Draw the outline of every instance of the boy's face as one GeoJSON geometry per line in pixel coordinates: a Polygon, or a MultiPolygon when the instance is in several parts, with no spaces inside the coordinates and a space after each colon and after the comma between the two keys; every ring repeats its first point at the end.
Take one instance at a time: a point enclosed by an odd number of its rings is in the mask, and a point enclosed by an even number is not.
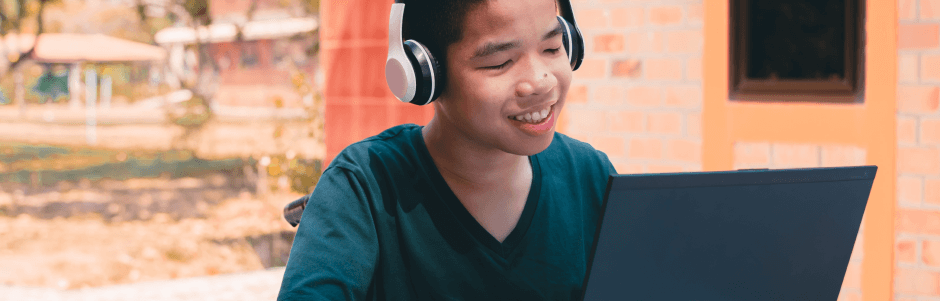
{"type": "Polygon", "coordinates": [[[551,143],[558,114],[562,109],[572,74],[562,41],[559,24],[556,18],[556,8],[553,0],[489,0],[469,12],[465,19],[462,39],[447,48],[448,83],[440,101],[434,102],[438,113],[449,124],[459,130],[458,134],[487,148],[493,148],[518,155],[532,155],[542,151],[551,143]],[[544,119],[541,113],[548,113],[544,119]],[[528,114],[531,121],[524,118],[528,114]]]}

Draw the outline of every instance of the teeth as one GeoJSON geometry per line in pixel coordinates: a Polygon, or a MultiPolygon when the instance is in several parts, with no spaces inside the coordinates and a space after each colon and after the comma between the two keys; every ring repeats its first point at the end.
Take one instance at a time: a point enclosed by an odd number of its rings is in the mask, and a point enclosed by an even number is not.
{"type": "Polygon", "coordinates": [[[547,108],[540,111],[517,115],[510,118],[518,121],[529,122],[539,122],[546,118],[549,114],[551,112],[551,108],[547,108]]]}

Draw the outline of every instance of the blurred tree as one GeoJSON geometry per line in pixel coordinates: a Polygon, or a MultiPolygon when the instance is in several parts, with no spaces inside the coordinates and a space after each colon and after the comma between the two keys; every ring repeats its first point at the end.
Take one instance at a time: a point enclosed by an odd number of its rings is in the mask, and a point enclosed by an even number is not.
{"type": "MultiPolygon", "coordinates": [[[[47,5],[57,3],[61,0],[0,0],[0,37],[6,38],[10,34],[31,34],[37,37],[44,32],[43,13],[47,5]]],[[[31,45],[16,45],[15,49],[11,49],[11,45],[7,45],[5,38],[0,41],[0,55],[3,57],[0,61],[0,77],[6,77],[11,70],[16,69],[23,61],[34,53],[35,44],[35,40],[29,41],[22,39],[16,39],[16,44],[23,42],[31,42],[31,45]]]]}

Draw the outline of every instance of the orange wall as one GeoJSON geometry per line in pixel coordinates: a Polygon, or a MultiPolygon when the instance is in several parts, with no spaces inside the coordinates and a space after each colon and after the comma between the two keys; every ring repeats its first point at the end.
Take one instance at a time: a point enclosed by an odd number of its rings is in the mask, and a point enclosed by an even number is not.
{"type": "MultiPolygon", "coordinates": [[[[887,300],[892,298],[892,288],[895,194],[895,130],[896,34],[895,3],[890,1],[867,1],[865,93],[863,104],[769,103],[749,103],[728,101],[729,35],[728,0],[707,0],[705,6],[705,46],[703,71],[710,76],[704,77],[703,140],[704,170],[726,170],[734,167],[736,146],[757,142],[768,142],[782,147],[781,151],[788,153],[791,160],[789,167],[818,166],[820,161],[806,160],[810,156],[819,156],[818,150],[827,146],[863,150],[866,164],[878,165],[879,169],[866,211],[861,238],[861,250],[855,250],[854,259],[861,257],[859,269],[850,264],[840,299],[887,300]]],[[[853,156],[851,151],[841,156],[853,156]]]]}
{"type": "Polygon", "coordinates": [[[387,87],[384,75],[384,66],[387,53],[388,18],[392,1],[345,0],[341,1],[321,1],[321,15],[322,20],[320,57],[324,78],[323,97],[325,105],[325,130],[326,154],[325,167],[343,149],[350,144],[376,134],[395,125],[407,123],[426,124],[434,114],[430,106],[420,107],[409,104],[403,104],[396,100],[387,87]]]}

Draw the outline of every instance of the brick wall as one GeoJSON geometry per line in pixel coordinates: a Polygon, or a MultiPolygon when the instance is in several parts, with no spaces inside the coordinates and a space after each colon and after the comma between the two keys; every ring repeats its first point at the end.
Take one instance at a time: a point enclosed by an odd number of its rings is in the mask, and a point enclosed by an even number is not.
{"type": "Polygon", "coordinates": [[[894,293],[897,300],[922,300],[926,297],[940,298],[940,112],[938,108],[940,89],[940,0],[898,0],[898,86],[897,131],[898,145],[897,166],[898,170],[895,253],[894,293]]]}
{"type": "Polygon", "coordinates": [[[702,105],[701,62],[703,43],[702,22],[703,17],[702,0],[623,1],[609,0],[573,0],[572,5],[586,44],[585,59],[580,69],[575,72],[565,111],[559,125],[559,131],[586,142],[605,152],[620,173],[651,173],[701,170],[701,109],[702,105]]]}

